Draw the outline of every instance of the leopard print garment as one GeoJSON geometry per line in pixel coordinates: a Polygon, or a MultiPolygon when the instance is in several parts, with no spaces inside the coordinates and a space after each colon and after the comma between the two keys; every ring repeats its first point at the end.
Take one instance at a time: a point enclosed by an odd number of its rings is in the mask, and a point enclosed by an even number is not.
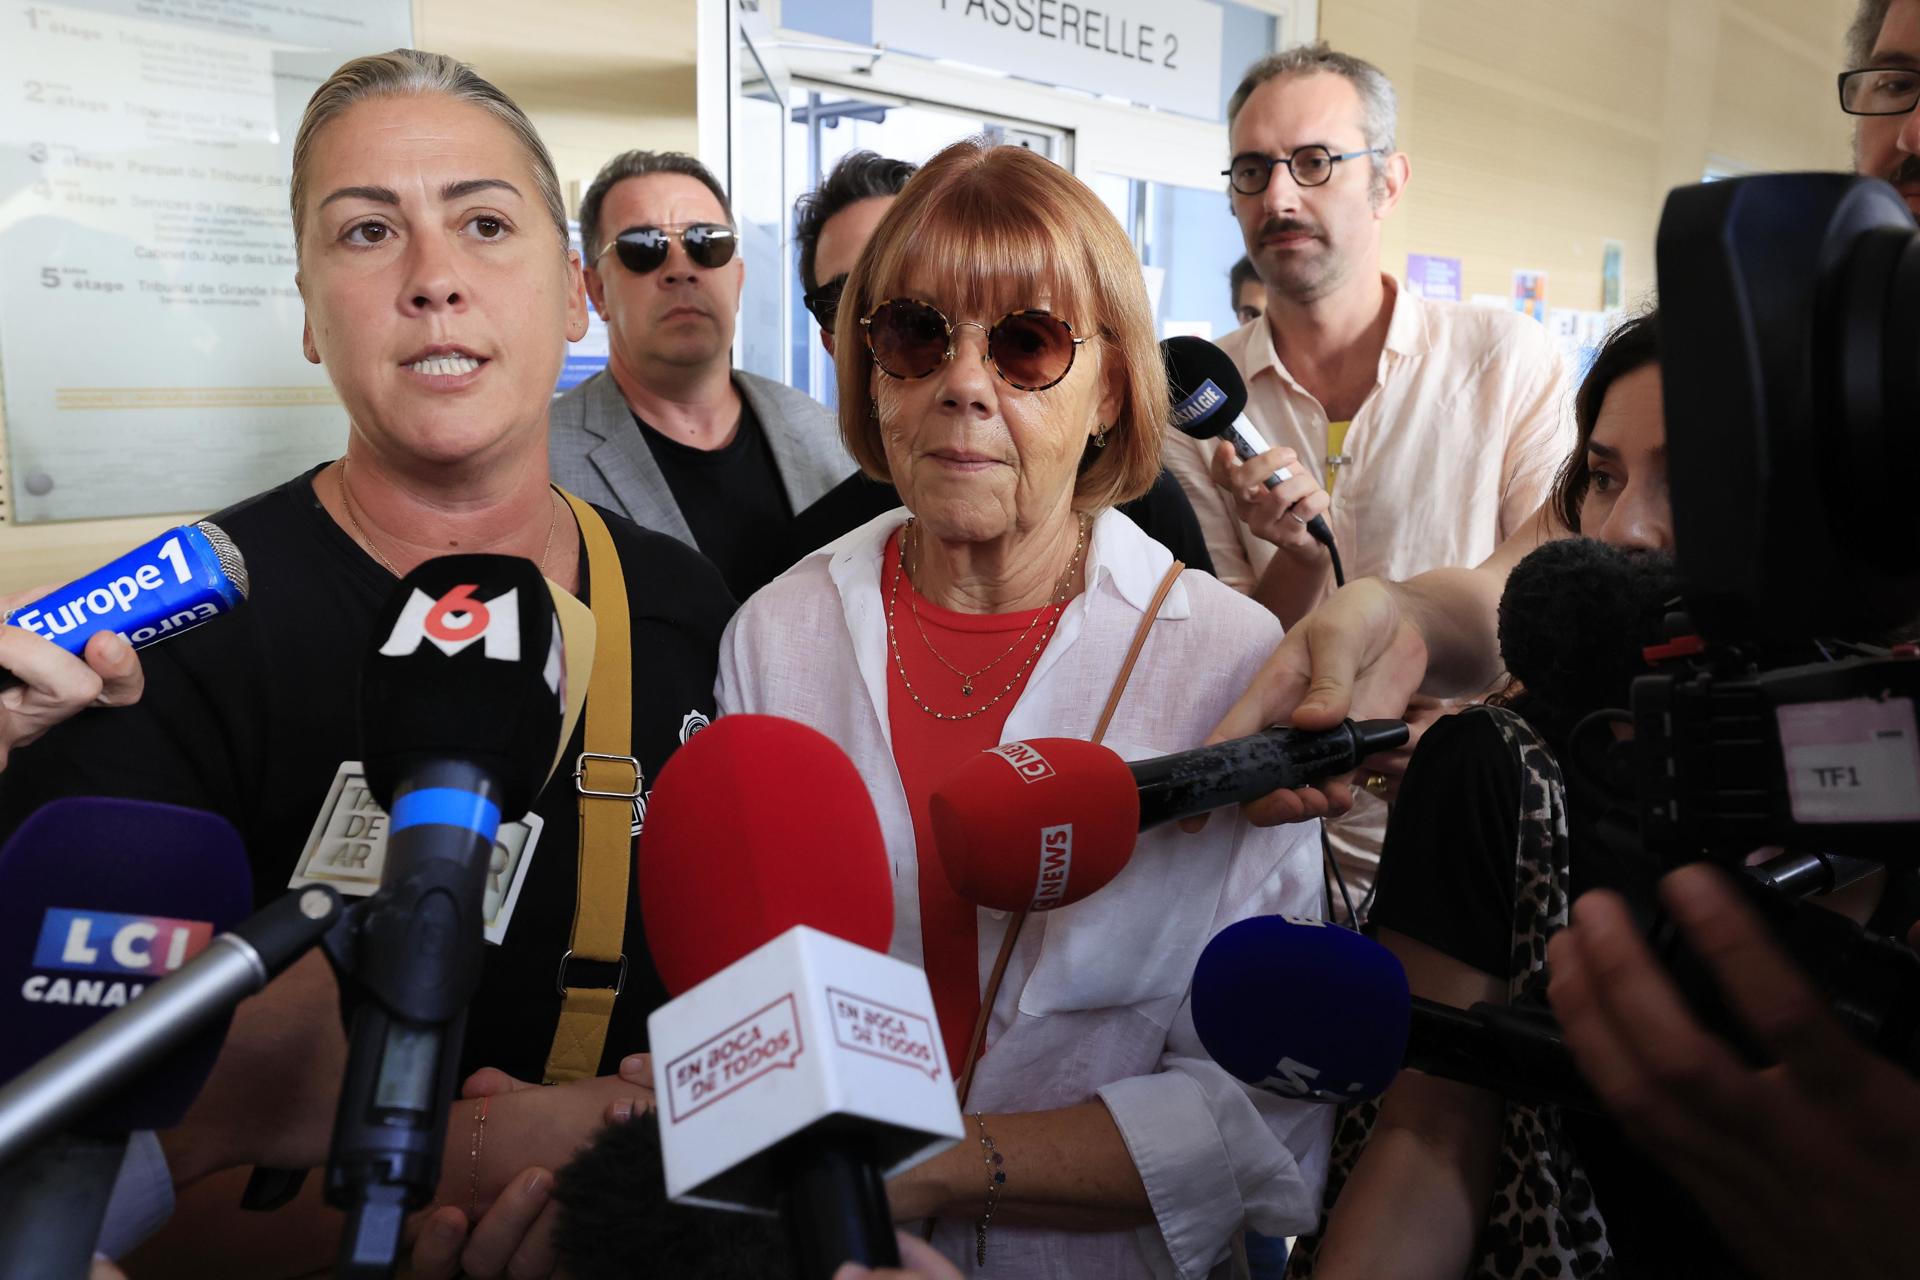
{"type": "MultiPolygon", "coordinates": [[[[1467,1275],[1479,1280],[1587,1280],[1617,1275],[1602,1216],[1580,1161],[1565,1138],[1558,1108],[1507,1104],[1488,1217],[1467,1275]]],[[[1508,999],[1544,1003],[1546,941],[1567,923],[1569,904],[1569,843],[1564,784],[1559,765],[1544,742],[1524,720],[1504,708],[1480,706],[1458,714],[1492,716],[1522,773],[1508,999]]],[[[1337,1121],[1321,1223],[1355,1165],[1380,1110],[1377,1099],[1342,1108],[1337,1121]]],[[[1319,1236],[1301,1236],[1288,1264],[1289,1280],[1313,1276],[1319,1236]]]]}

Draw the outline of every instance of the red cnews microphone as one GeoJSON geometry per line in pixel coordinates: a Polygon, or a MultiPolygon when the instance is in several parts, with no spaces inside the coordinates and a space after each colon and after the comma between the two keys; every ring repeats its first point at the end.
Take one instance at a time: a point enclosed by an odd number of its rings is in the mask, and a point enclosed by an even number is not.
{"type": "Polygon", "coordinates": [[[772,716],[733,715],[718,720],[675,753],[656,779],[638,855],[637,887],[649,946],[662,980],[678,997],[653,1013],[648,1021],[667,1193],[677,1202],[782,1216],[800,1280],[825,1280],[846,1260],[870,1266],[899,1266],[884,1179],[949,1147],[964,1133],[924,971],[885,955],[893,927],[891,875],[877,816],[855,766],[834,743],[808,726],[772,716]]]}

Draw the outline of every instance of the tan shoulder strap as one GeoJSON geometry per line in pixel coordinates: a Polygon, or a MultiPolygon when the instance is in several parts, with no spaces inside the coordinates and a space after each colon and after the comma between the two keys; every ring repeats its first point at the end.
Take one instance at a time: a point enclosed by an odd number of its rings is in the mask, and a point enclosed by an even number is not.
{"type": "MultiPolygon", "coordinates": [[[[984,1037],[1004,974],[1028,913],[1020,910],[1009,926],[989,977],[967,1050],[967,1058],[958,1081],[960,1103],[964,1111],[984,1041],[984,1037]]],[[[1132,672],[1164,600],[1185,566],[1176,559],[1167,571],[1140,623],[1110,691],[1107,701],[1090,739],[1096,744],[1102,741],[1128,684],[1132,672]]]]}
{"type": "Polygon", "coordinates": [[[556,983],[564,1002],[543,1076],[549,1084],[597,1075],[613,1008],[628,971],[623,942],[633,852],[632,823],[643,780],[631,745],[632,671],[629,603],[618,554],[604,521],[585,501],[562,491],[577,519],[586,550],[590,603],[598,635],[584,714],[584,748],[573,771],[579,806],[577,896],[569,949],[560,957],[556,983]],[[580,961],[617,965],[613,985],[576,986],[580,961]]]}

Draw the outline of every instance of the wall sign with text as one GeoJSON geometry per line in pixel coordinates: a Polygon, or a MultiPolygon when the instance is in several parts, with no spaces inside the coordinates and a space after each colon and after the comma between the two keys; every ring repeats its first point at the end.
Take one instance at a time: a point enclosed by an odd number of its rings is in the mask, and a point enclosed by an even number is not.
{"type": "Polygon", "coordinates": [[[387,0],[334,0],[312,7],[270,0],[0,0],[0,346],[14,519],[24,522],[211,510],[275,484],[342,449],[346,417],[323,371],[305,361],[287,186],[293,133],[307,100],[322,79],[349,56],[411,44],[410,9],[387,0]]]}
{"type": "Polygon", "coordinates": [[[1209,119],[1220,118],[1222,17],[1220,6],[1195,0],[909,0],[875,0],[872,37],[882,45],[927,57],[953,59],[1052,85],[1068,86],[1209,119]]]}

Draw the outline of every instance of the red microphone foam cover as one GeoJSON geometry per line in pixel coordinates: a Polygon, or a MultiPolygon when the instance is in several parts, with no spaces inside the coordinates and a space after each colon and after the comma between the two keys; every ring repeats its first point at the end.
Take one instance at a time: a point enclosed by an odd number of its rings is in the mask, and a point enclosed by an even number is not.
{"type": "Polygon", "coordinates": [[[1124,761],[1108,748],[1079,739],[1045,738],[1003,744],[981,753],[954,771],[931,795],[930,811],[938,854],[952,888],[965,901],[997,910],[1046,910],[1078,901],[1105,886],[1124,868],[1134,848],[1139,828],[1139,789],[1124,761]]]}
{"type": "Polygon", "coordinates": [[[890,944],[893,916],[891,874],[877,815],[856,766],[834,742],[806,725],[779,717],[740,714],[722,717],[679,748],[659,774],[650,796],[637,856],[636,884],[649,949],[666,988],[677,996],[794,926],[806,925],[882,953],[890,944]]]}

